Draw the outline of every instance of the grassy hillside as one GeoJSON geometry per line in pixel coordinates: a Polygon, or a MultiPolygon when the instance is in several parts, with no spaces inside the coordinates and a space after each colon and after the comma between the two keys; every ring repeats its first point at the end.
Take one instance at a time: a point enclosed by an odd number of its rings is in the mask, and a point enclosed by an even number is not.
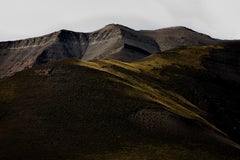
{"type": "Polygon", "coordinates": [[[238,127],[238,120],[239,110],[236,105],[239,104],[239,95],[235,94],[239,88],[238,83],[219,78],[207,69],[207,65],[214,51],[225,50],[225,46],[209,46],[207,47],[187,47],[165,52],[161,55],[154,55],[137,62],[127,63],[112,60],[82,61],[74,59],[66,59],[39,66],[20,72],[13,76],[0,80],[0,159],[113,159],[235,159],[239,159],[239,146],[228,138],[238,141],[239,132],[232,127],[238,127]],[[226,102],[220,105],[222,101],[226,102]]]}

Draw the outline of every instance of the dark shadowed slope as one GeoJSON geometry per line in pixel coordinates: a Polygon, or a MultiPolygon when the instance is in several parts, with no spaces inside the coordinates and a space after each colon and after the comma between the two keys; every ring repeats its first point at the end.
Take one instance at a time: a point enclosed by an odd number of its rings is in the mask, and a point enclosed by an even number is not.
{"type": "Polygon", "coordinates": [[[151,56],[142,61],[138,62],[140,67],[143,66],[145,71],[161,78],[160,85],[181,95],[197,106],[204,110],[209,114],[208,119],[238,142],[240,142],[240,121],[239,117],[240,113],[239,102],[240,78],[239,70],[240,66],[240,41],[232,41],[215,46],[193,47],[184,47],[177,49],[164,52],[162,56],[151,56]],[[155,66],[162,66],[160,68],[155,66]]]}
{"type": "Polygon", "coordinates": [[[239,160],[239,146],[231,140],[239,142],[239,118],[240,112],[239,81],[232,77],[238,77],[239,73],[227,68],[239,67],[239,42],[214,46],[194,47],[186,47],[166,52],[160,55],[152,55],[138,62],[127,63],[111,60],[82,61],[74,59],[66,59],[34,67],[18,73],[11,77],[0,79],[0,159],[12,160],[19,159],[52,159],[66,159],[70,160],[83,159],[157,159],[168,159],[172,160],[179,159],[189,160],[210,159],[220,160],[228,159],[239,160]],[[225,66],[225,71],[219,72],[217,68],[210,67],[211,65],[218,66],[225,66]],[[232,76],[223,76],[226,72],[232,76]],[[232,63],[233,56],[237,60],[232,63]]]}
{"type": "Polygon", "coordinates": [[[126,27],[119,25],[115,25],[114,24],[105,26],[103,29],[90,33],[80,33],[64,30],[40,37],[10,42],[0,42],[0,77],[11,75],[17,72],[33,66],[33,65],[46,63],[55,60],[70,57],[87,60],[98,59],[110,59],[108,58],[124,61],[133,61],[147,56],[151,54],[160,52],[159,46],[152,38],[133,30],[126,27]]]}
{"type": "Polygon", "coordinates": [[[162,29],[156,30],[142,31],[140,31],[146,35],[151,37],[154,38],[159,45],[161,49],[161,51],[165,51],[171,49],[181,46],[200,46],[217,44],[219,40],[215,39],[214,39],[207,35],[203,34],[197,32],[192,30],[185,27],[171,27],[169,28],[162,29]]]}

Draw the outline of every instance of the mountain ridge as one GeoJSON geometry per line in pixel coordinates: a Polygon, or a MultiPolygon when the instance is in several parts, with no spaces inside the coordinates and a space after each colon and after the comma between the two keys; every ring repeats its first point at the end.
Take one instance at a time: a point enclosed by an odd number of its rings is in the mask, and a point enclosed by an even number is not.
{"type": "Polygon", "coordinates": [[[49,61],[60,59],[66,57],[73,57],[85,60],[100,59],[105,59],[109,58],[114,59],[125,61],[132,61],[146,56],[146,53],[151,54],[160,52],[159,46],[152,38],[138,32],[132,29],[118,25],[112,24],[106,26],[98,31],[87,33],[75,32],[67,30],[61,30],[44,36],[22,40],[4,42],[0,42],[0,69],[0,77],[7,75],[11,75],[18,71],[31,67],[37,64],[46,63],[49,61]],[[129,47],[125,48],[125,46],[133,46],[129,47]]]}

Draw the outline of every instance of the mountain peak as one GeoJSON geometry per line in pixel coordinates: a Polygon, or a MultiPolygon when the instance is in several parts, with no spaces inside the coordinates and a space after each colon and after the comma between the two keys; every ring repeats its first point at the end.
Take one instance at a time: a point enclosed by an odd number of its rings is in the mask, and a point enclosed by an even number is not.
{"type": "Polygon", "coordinates": [[[107,25],[103,28],[107,27],[118,28],[122,28],[120,27],[125,28],[129,28],[120,24],[112,23],[107,25]]]}
{"type": "Polygon", "coordinates": [[[56,32],[58,35],[62,34],[66,34],[71,33],[69,34],[74,33],[78,33],[70,30],[64,29],[62,29],[56,32]]]}
{"type": "Polygon", "coordinates": [[[119,24],[113,23],[105,25],[105,27],[115,27],[124,26],[119,24]]]}
{"type": "Polygon", "coordinates": [[[56,32],[57,36],[58,39],[61,40],[67,40],[65,39],[72,40],[78,40],[80,36],[84,34],[85,33],[71,31],[69,30],[63,29],[61,30],[60,30],[56,32]]]}
{"type": "Polygon", "coordinates": [[[119,24],[111,23],[113,24],[109,24],[105,26],[101,29],[99,30],[129,30],[134,31],[134,30],[126,26],[119,24]]]}
{"type": "Polygon", "coordinates": [[[184,26],[171,26],[173,27],[168,27],[169,29],[173,28],[171,29],[184,29],[191,30],[191,29],[184,26]]]}
{"type": "Polygon", "coordinates": [[[109,59],[115,59],[123,61],[132,61],[146,56],[147,55],[154,53],[159,53],[160,51],[159,47],[155,40],[150,37],[144,35],[139,32],[122,25],[116,24],[109,24],[104,27],[94,32],[88,34],[88,36],[89,44],[85,53],[83,57],[82,58],[83,60],[96,59],[108,58],[109,59]]]}

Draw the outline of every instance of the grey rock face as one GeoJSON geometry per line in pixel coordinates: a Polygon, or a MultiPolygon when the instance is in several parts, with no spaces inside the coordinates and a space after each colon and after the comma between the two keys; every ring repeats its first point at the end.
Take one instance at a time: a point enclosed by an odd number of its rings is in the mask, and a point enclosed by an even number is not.
{"type": "Polygon", "coordinates": [[[141,33],[126,27],[119,25],[111,24],[97,31],[90,33],[81,33],[64,30],[59,31],[51,34],[40,37],[16,41],[2,42],[0,44],[0,78],[2,77],[11,75],[17,72],[36,65],[46,63],[50,61],[68,57],[72,57],[85,60],[102,59],[114,59],[124,61],[133,61],[151,54],[160,52],[159,46],[152,38],[145,35],[141,33]]]}
{"type": "Polygon", "coordinates": [[[87,35],[83,33],[79,33],[63,30],[62,30],[58,32],[58,34],[57,39],[52,44],[45,48],[37,58],[35,62],[35,64],[41,64],[46,63],[50,61],[59,59],[69,57],[81,58],[83,55],[88,45],[88,39],[87,35]]]}
{"type": "Polygon", "coordinates": [[[4,42],[0,43],[0,77],[2,77],[6,75],[10,75],[16,72],[32,66],[35,62],[37,58],[44,50],[50,46],[56,41],[58,35],[57,31],[56,33],[50,34],[45,36],[18,41],[8,42],[4,42]]]}
{"type": "Polygon", "coordinates": [[[117,25],[111,24],[95,32],[90,33],[89,36],[89,44],[87,49],[83,57],[82,58],[83,60],[100,59],[109,59],[107,58],[115,59],[123,61],[132,61],[137,59],[142,58],[153,53],[157,53],[161,51],[160,50],[158,44],[151,38],[141,33],[126,27],[119,25],[117,25]],[[125,47],[127,46],[131,46],[136,49],[134,50],[128,50],[130,49],[125,47]]]}
{"type": "Polygon", "coordinates": [[[53,60],[60,59],[66,57],[72,57],[81,58],[84,51],[85,51],[87,42],[87,38],[85,34],[72,32],[70,31],[62,30],[45,36],[23,40],[10,42],[4,42],[0,43],[0,77],[11,75],[16,72],[23,70],[32,66],[38,64],[46,63],[53,60]]]}

